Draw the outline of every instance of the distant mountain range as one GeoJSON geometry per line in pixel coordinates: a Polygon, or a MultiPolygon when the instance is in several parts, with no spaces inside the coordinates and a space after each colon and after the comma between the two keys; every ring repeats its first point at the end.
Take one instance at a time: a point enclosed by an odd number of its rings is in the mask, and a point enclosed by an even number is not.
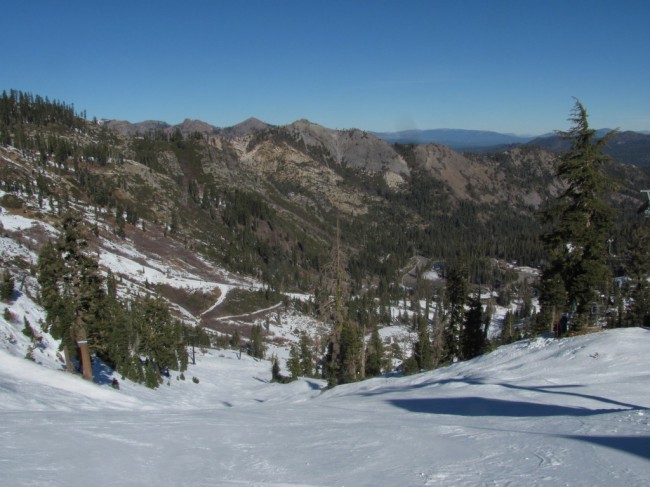
{"type": "MultiPolygon", "coordinates": [[[[508,146],[525,144],[538,146],[553,152],[562,152],[569,148],[568,142],[555,134],[546,134],[539,136],[520,136],[487,131],[452,129],[435,129],[433,130],[411,130],[396,132],[373,132],[376,136],[392,143],[415,144],[438,144],[447,146],[457,151],[466,152],[490,152],[508,146]]],[[[617,161],[644,167],[650,167],[650,133],[645,132],[624,131],[615,133],[607,145],[605,151],[617,161]]],[[[596,134],[601,137],[608,133],[611,129],[599,129],[596,134]]]]}
{"type": "MultiPolygon", "coordinates": [[[[550,133],[537,136],[524,136],[487,131],[456,129],[432,129],[430,130],[410,130],[394,132],[367,132],[389,143],[412,144],[434,144],[443,145],[459,152],[492,152],[516,145],[535,145],[555,153],[566,151],[569,143],[556,134],[550,133]]],[[[114,120],[102,120],[102,124],[127,136],[143,135],[151,132],[160,131],[170,134],[178,130],[185,136],[196,133],[229,138],[245,136],[268,129],[279,128],[254,118],[250,118],[232,127],[220,128],[198,120],[187,119],[175,126],[161,121],[147,121],[136,123],[114,120]]],[[[605,152],[612,156],[616,161],[644,167],[650,167],[650,133],[629,131],[623,131],[615,134],[607,145],[605,152]]],[[[302,120],[288,126],[307,125],[316,126],[310,122],[302,120]]],[[[597,130],[597,134],[600,138],[611,130],[606,128],[597,130]]]]}
{"type": "Polygon", "coordinates": [[[505,134],[489,131],[454,129],[432,129],[428,130],[410,130],[395,132],[372,132],[378,137],[392,143],[413,143],[417,144],[430,143],[445,145],[455,150],[459,150],[464,151],[472,149],[503,145],[518,144],[524,144],[536,138],[535,136],[519,136],[511,134],[505,134]]]}

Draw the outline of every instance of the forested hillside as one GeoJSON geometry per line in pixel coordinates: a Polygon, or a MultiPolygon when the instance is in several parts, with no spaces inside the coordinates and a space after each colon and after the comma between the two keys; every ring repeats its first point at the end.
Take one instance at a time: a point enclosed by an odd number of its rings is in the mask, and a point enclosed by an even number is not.
{"type": "MultiPolygon", "coordinates": [[[[397,301],[412,302],[411,327],[417,338],[409,367],[416,370],[479,354],[489,346],[485,321],[491,305],[518,300],[517,330],[506,319],[504,342],[551,327],[535,318],[531,301],[539,295],[566,311],[571,304],[512,271],[512,263],[541,269],[556,261],[549,253],[548,235],[554,235],[555,218],[541,218],[574,189],[579,176],[562,177],[560,156],[535,146],[516,147],[493,153],[461,154],[441,145],[393,145],[361,130],[336,131],[302,120],[287,126],[271,126],[253,118],[235,127],[220,129],[192,120],[175,127],[168,124],[89,121],[68,104],[13,90],[0,97],[0,187],[3,192],[1,205],[10,211],[49,221],[64,230],[73,213],[81,213],[91,247],[103,238],[128,241],[168,259],[200,259],[261,283],[263,294],[246,312],[270,306],[291,292],[311,296],[300,310],[334,326],[328,342],[315,354],[336,368],[330,374],[333,383],[355,380],[367,374],[370,352],[376,352],[373,374],[383,370],[377,326],[395,323],[388,307],[397,301]],[[434,268],[441,279],[435,283],[423,277],[434,268]],[[363,339],[373,335],[374,344],[367,349],[363,339]]],[[[591,323],[623,324],[626,314],[627,290],[611,287],[612,278],[630,275],[634,265],[639,287],[645,271],[642,240],[646,232],[639,210],[650,182],[647,171],[602,157],[596,169],[603,178],[593,200],[607,207],[611,224],[598,235],[598,262],[608,268],[601,280],[603,294],[579,302],[583,314],[591,304],[599,310],[591,323]]],[[[71,291],[77,304],[71,308],[42,296],[54,334],[65,340],[67,328],[56,329],[56,318],[81,321],[68,338],[79,341],[84,334],[100,336],[101,313],[122,313],[135,323],[148,313],[166,313],[147,301],[115,303],[117,284],[92,278],[97,262],[91,262],[76,273],[94,284],[105,306],[100,312],[71,291]]],[[[53,268],[66,254],[61,240],[51,249],[44,238],[34,240],[35,249],[50,255],[53,268]]],[[[102,349],[98,344],[94,350],[114,365],[132,366],[123,348],[102,349]]],[[[198,305],[203,326],[226,334],[234,331],[198,305]]],[[[46,262],[29,270],[39,274],[54,296],[65,273],[43,278],[46,262]]],[[[170,327],[165,348],[181,347],[183,331],[165,315],[170,327]]],[[[160,367],[183,365],[180,353],[158,360],[160,367]]],[[[161,287],[148,292],[169,297],[178,292],[161,287]]],[[[256,327],[245,330],[253,345],[256,327]]],[[[13,264],[2,261],[2,266],[15,272],[13,264]]],[[[575,245],[576,236],[561,245],[575,245]]]]}

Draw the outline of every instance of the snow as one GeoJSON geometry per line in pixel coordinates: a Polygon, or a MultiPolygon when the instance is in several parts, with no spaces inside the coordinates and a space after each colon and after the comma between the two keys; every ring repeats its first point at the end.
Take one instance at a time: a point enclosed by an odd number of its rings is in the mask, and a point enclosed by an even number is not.
{"type": "Polygon", "coordinates": [[[645,357],[650,345],[650,331],[633,327],[560,340],[543,338],[518,342],[501,348],[488,355],[439,370],[407,377],[383,377],[321,391],[322,381],[300,380],[287,385],[270,383],[270,364],[226,349],[201,351],[181,381],[175,371],[169,383],[154,391],[123,380],[119,391],[55,370],[0,352],[0,436],[3,446],[0,457],[5,485],[70,486],[80,485],[245,486],[593,485],[647,485],[650,477],[650,374],[645,357]]]}
{"type": "MultiPolygon", "coordinates": [[[[650,331],[642,328],[618,329],[565,339],[539,338],[502,346],[490,354],[438,370],[406,377],[387,376],[325,390],[323,380],[301,379],[289,384],[271,383],[271,364],[230,350],[196,350],[196,360],[182,376],[176,370],[156,391],[128,381],[97,363],[94,384],[65,372],[56,352],[57,343],[37,325],[44,320],[44,311],[29,298],[37,293],[35,278],[26,274],[23,289],[15,292],[10,302],[0,302],[0,484],[11,486],[262,486],[446,486],[450,485],[625,486],[650,486],[650,370],[647,365],[650,331]],[[22,333],[26,318],[41,338],[34,343],[22,333]],[[119,391],[109,387],[113,376],[121,382],[119,391]],[[10,321],[3,317],[6,307],[12,312],[10,321]]],[[[190,289],[221,290],[218,305],[231,289],[251,282],[206,282],[182,269],[169,269],[165,264],[122,243],[102,242],[99,262],[135,282],[165,283],[190,289]]],[[[316,339],[325,332],[318,320],[278,307],[278,316],[268,320],[270,337],[295,343],[303,331],[316,339]]],[[[3,237],[0,241],[2,259],[33,261],[36,255],[21,243],[3,237]]],[[[18,233],[33,227],[34,221],[2,211],[0,218],[4,228],[18,233]]],[[[381,337],[407,344],[412,340],[406,325],[381,328],[381,337]]],[[[268,352],[287,359],[287,347],[273,343],[268,352]]],[[[499,309],[496,319],[501,319],[506,309],[499,309]]]]}

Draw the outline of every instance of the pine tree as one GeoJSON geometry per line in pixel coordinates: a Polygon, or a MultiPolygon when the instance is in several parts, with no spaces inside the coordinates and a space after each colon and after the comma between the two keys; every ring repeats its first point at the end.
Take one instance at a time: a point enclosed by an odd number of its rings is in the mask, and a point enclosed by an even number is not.
{"type": "Polygon", "coordinates": [[[362,359],[361,361],[362,347],[362,337],[358,325],[354,322],[346,320],[343,324],[341,336],[341,346],[339,376],[339,383],[346,383],[353,382],[359,379],[361,375],[362,359]]]}
{"type": "Polygon", "coordinates": [[[647,218],[634,229],[632,236],[632,240],[629,246],[629,258],[626,267],[633,280],[631,284],[631,293],[630,291],[631,304],[626,316],[626,323],[632,326],[650,326],[650,286],[648,283],[648,277],[650,274],[650,221],[647,218]]]}
{"type": "Polygon", "coordinates": [[[504,317],[501,331],[501,335],[500,340],[502,344],[508,344],[518,339],[518,331],[515,326],[515,315],[511,311],[507,311],[504,317]]]}
{"type": "Polygon", "coordinates": [[[433,359],[428,320],[424,315],[417,315],[416,320],[418,336],[418,340],[415,345],[414,354],[417,361],[419,370],[431,370],[433,367],[433,359]]]}
{"type": "Polygon", "coordinates": [[[370,340],[366,352],[365,372],[367,377],[372,377],[381,375],[384,364],[384,345],[381,339],[377,325],[374,324],[371,331],[370,340]]]}
{"type": "Polygon", "coordinates": [[[10,273],[8,269],[5,269],[2,274],[2,276],[0,279],[0,299],[5,300],[9,300],[12,298],[14,290],[14,280],[10,273]]]}
{"type": "Polygon", "coordinates": [[[125,341],[121,345],[126,347],[126,355],[125,363],[132,379],[138,381],[144,381],[148,387],[157,387],[161,382],[161,372],[165,369],[173,369],[181,371],[187,370],[188,358],[185,342],[185,331],[183,325],[179,321],[172,318],[166,303],[160,298],[137,298],[129,303],[126,319],[127,324],[125,341]],[[143,364],[141,358],[145,359],[143,364]]]}
{"type": "Polygon", "coordinates": [[[68,213],[62,219],[61,233],[55,244],[46,244],[39,255],[39,281],[41,285],[42,301],[47,314],[47,323],[54,338],[61,339],[61,346],[64,352],[67,370],[72,372],[72,359],[80,354],[79,358],[84,378],[92,381],[92,366],[90,356],[94,332],[99,325],[99,304],[102,298],[102,281],[98,271],[98,262],[86,252],[87,242],[79,215],[68,213]]]}
{"type": "MultiPolygon", "coordinates": [[[[279,382],[283,380],[279,363],[279,360],[277,356],[273,355],[271,359],[272,365],[272,370],[271,368],[272,376],[272,382],[279,382]]],[[[298,376],[293,376],[294,379],[298,376]]]]}
{"type": "Polygon", "coordinates": [[[469,309],[466,313],[465,321],[463,325],[461,340],[462,344],[462,359],[468,360],[482,354],[485,350],[485,337],[483,329],[482,306],[479,295],[471,297],[469,305],[469,309]]]}
{"type": "Polygon", "coordinates": [[[263,359],[265,353],[266,347],[264,343],[262,333],[262,329],[261,325],[253,325],[251,331],[250,344],[249,342],[250,355],[256,358],[263,359]]]}
{"type": "Polygon", "coordinates": [[[340,234],[338,220],[337,225],[336,245],[332,253],[332,258],[328,272],[331,278],[331,282],[334,286],[333,293],[335,297],[333,309],[331,313],[332,331],[329,336],[323,368],[323,375],[327,379],[329,387],[358,380],[364,371],[362,365],[364,357],[362,356],[363,338],[357,323],[349,319],[345,319],[346,314],[343,300],[345,273],[342,262],[344,258],[340,246],[340,234]]]}
{"type": "Polygon", "coordinates": [[[302,375],[301,359],[300,354],[298,347],[294,344],[292,344],[290,350],[289,359],[287,362],[287,367],[293,379],[297,379],[298,377],[302,375]]]}
{"type": "Polygon", "coordinates": [[[447,299],[447,312],[445,322],[444,340],[445,344],[445,355],[447,361],[454,361],[460,359],[462,354],[461,343],[461,338],[462,328],[465,318],[465,307],[469,287],[468,280],[468,270],[466,265],[463,261],[459,261],[449,270],[445,295],[447,299]]]}
{"type": "MultiPolygon", "coordinates": [[[[607,263],[607,245],[612,218],[612,212],[602,199],[608,183],[603,166],[609,158],[601,152],[613,132],[596,141],[596,131],[589,128],[586,110],[577,100],[570,119],[573,125],[568,132],[560,132],[561,136],[571,142],[571,149],[560,157],[556,165],[557,177],[566,187],[551,206],[542,213],[544,222],[550,225],[551,230],[542,237],[548,252],[549,262],[542,276],[542,289],[552,294],[559,280],[563,282],[566,299],[562,300],[543,294],[541,298],[542,305],[559,307],[563,311],[576,311],[576,322],[580,327],[588,323],[590,307],[600,293],[606,291],[610,275],[607,263]]],[[[556,313],[546,311],[546,315],[555,317],[556,313]]]]}
{"type": "Polygon", "coordinates": [[[301,335],[299,344],[300,362],[301,375],[305,377],[309,377],[313,376],[314,372],[314,355],[312,349],[313,345],[309,336],[304,332],[301,335]]]}

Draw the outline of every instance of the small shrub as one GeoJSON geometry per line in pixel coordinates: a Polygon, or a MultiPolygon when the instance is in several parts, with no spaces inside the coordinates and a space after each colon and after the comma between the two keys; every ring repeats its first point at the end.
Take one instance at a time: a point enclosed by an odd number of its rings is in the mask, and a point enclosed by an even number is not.
{"type": "Polygon", "coordinates": [[[24,322],[24,327],[22,331],[23,334],[29,338],[33,340],[35,336],[33,330],[29,322],[25,317],[24,322]]]}
{"type": "Polygon", "coordinates": [[[22,208],[24,202],[20,198],[14,195],[10,194],[5,194],[0,200],[1,205],[7,208],[18,209],[22,208]]]}

